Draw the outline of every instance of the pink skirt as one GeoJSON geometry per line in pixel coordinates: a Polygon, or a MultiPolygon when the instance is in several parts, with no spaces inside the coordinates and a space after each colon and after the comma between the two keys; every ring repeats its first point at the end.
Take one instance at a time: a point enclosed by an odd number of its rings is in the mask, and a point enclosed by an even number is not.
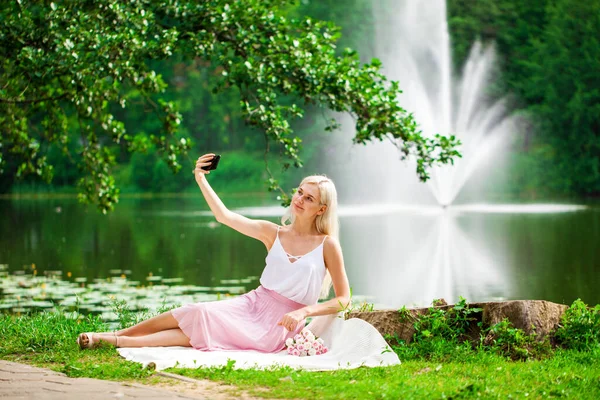
{"type": "Polygon", "coordinates": [[[299,309],[305,306],[287,298],[272,290],[259,286],[258,288],[238,297],[227,300],[190,304],[171,310],[172,315],[177,321],[180,328],[189,339],[192,347],[199,350],[255,350],[269,353],[278,352],[284,349],[286,339],[300,332],[305,325],[305,321],[300,322],[295,330],[290,332],[284,327],[277,324],[286,313],[299,309]]]}

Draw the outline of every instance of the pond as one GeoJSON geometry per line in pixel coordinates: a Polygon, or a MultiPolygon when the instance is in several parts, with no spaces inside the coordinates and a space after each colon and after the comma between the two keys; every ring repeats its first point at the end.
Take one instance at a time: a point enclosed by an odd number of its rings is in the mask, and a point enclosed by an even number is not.
{"type": "MultiPolygon", "coordinates": [[[[0,306],[5,313],[49,308],[56,304],[111,316],[110,298],[125,298],[134,308],[157,307],[162,303],[179,304],[194,301],[216,300],[254,289],[265,264],[266,249],[263,244],[216,222],[201,197],[143,198],[123,198],[112,214],[104,215],[69,198],[0,200],[2,220],[0,224],[0,306]]],[[[600,269],[600,206],[592,204],[585,206],[460,206],[445,208],[381,204],[368,206],[344,205],[340,207],[341,241],[347,271],[354,298],[376,304],[377,308],[426,305],[436,298],[454,301],[463,296],[469,301],[512,299],[540,299],[569,304],[578,297],[589,304],[599,304],[600,269]]],[[[264,218],[276,223],[284,210],[262,194],[245,197],[222,198],[229,207],[253,218],[264,218]]]]}

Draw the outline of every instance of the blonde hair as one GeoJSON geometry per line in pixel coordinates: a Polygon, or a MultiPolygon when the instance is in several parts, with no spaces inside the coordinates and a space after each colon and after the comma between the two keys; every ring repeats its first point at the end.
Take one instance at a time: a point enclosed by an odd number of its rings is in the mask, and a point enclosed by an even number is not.
{"type": "MultiPolygon", "coordinates": [[[[321,204],[327,206],[324,213],[316,217],[315,223],[318,232],[324,234],[334,237],[337,240],[339,240],[339,221],[337,211],[337,192],[333,181],[325,175],[312,175],[304,178],[301,182],[298,187],[304,184],[316,184],[319,189],[321,204]]],[[[328,297],[332,284],[332,280],[329,272],[326,268],[326,272],[321,289],[320,298],[322,299],[328,297]]],[[[295,217],[290,208],[288,207],[281,219],[281,225],[290,225],[294,223],[295,217]]]]}

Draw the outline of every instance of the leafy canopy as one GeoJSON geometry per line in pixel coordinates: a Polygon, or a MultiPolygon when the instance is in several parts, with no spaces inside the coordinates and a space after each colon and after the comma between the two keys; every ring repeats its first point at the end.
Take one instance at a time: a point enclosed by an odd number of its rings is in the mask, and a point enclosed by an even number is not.
{"type": "MultiPolygon", "coordinates": [[[[423,137],[412,115],[398,105],[397,98],[401,92],[397,82],[389,81],[379,72],[380,62],[375,59],[361,66],[357,53],[349,49],[338,55],[335,50],[340,30],[332,24],[309,19],[289,20],[277,13],[277,9],[285,0],[204,1],[186,0],[155,1],[151,0],[41,1],[19,0],[0,4],[0,127],[2,134],[0,145],[0,170],[9,158],[19,160],[16,175],[35,174],[50,182],[54,173],[45,156],[48,146],[59,146],[69,158],[69,132],[76,131],[84,177],[79,181],[81,201],[97,203],[102,211],[110,210],[118,200],[119,191],[110,170],[115,163],[115,144],[130,152],[142,152],[155,145],[175,173],[181,168],[180,159],[191,147],[190,139],[177,132],[182,119],[175,104],[160,98],[168,87],[148,62],[176,56],[185,59],[201,58],[222,65],[221,78],[215,90],[233,86],[240,91],[242,114],[247,123],[260,129],[269,142],[281,147],[286,157],[283,168],[303,166],[299,155],[301,140],[293,134],[289,121],[304,114],[302,107],[289,101],[290,96],[306,104],[322,105],[334,111],[351,113],[356,123],[355,144],[390,138],[400,150],[402,160],[413,155],[417,162],[417,173],[422,180],[428,180],[428,168],[437,163],[447,163],[459,155],[455,148],[459,143],[454,136],[423,137]],[[140,98],[161,122],[162,130],[155,132],[130,132],[115,115],[115,106],[132,107],[140,98]]],[[[270,178],[270,190],[279,189],[277,181],[270,178]]],[[[337,127],[333,120],[328,129],[337,127]]]]}

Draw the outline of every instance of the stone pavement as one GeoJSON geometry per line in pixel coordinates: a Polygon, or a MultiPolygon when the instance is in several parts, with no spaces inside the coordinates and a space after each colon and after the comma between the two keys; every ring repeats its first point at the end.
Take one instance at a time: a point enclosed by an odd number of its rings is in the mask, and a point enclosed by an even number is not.
{"type": "Polygon", "coordinates": [[[200,394],[178,393],[155,387],[141,385],[133,383],[124,383],[86,378],[70,378],[63,374],[46,369],[0,360],[0,399],[67,400],[127,399],[131,398],[150,399],[205,399],[206,397],[200,394]]]}

